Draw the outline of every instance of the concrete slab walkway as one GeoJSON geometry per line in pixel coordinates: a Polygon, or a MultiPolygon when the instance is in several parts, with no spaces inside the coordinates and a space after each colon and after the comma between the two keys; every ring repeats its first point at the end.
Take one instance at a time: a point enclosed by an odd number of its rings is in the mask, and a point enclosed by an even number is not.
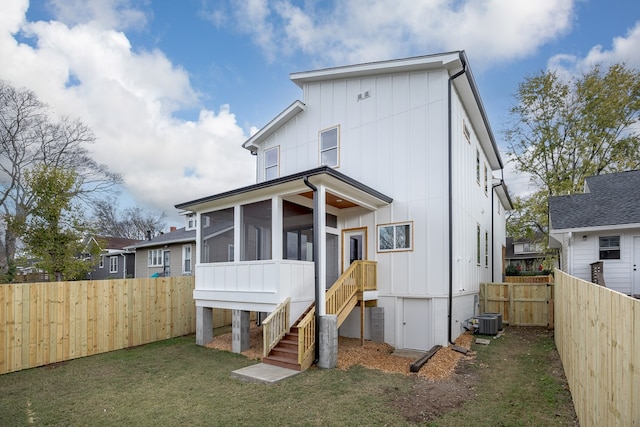
{"type": "Polygon", "coordinates": [[[232,371],[231,376],[233,378],[248,382],[252,382],[270,384],[274,384],[298,374],[302,372],[262,363],[258,363],[247,367],[232,371]]]}

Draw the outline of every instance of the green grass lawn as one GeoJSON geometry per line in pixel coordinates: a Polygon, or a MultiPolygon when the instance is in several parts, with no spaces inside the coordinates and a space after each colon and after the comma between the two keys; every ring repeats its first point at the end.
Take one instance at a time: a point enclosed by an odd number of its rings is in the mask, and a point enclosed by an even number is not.
{"type": "MultiPolygon", "coordinates": [[[[419,378],[354,367],[347,371],[311,369],[276,385],[252,384],[230,378],[231,371],[255,363],[242,356],[197,346],[192,335],[129,349],[74,360],[60,364],[0,375],[0,426],[50,425],[79,426],[117,425],[122,426],[162,426],[235,425],[239,426],[324,425],[410,425],[399,406],[394,404],[399,398],[410,397],[419,378]]],[[[518,370],[493,370],[488,368],[503,356],[499,346],[512,344],[502,337],[490,346],[478,349],[478,358],[467,368],[482,381],[487,381],[486,375],[514,375],[509,388],[496,386],[490,390],[492,397],[473,402],[436,421],[430,425],[535,425],[528,422],[537,419],[563,425],[556,408],[567,406],[566,394],[556,377],[544,374],[549,351],[554,351],[553,341],[536,344],[531,357],[516,358],[511,364],[519,366],[518,370]],[[467,418],[477,411],[480,403],[486,415],[496,413],[486,424],[476,418],[467,418]],[[501,418],[499,414],[516,411],[513,417],[501,418]],[[551,419],[546,416],[552,407],[551,419]],[[540,396],[532,401],[532,395],[540,396]]],[[[486,385],[478,384],[477,390],[486,385]]]]}

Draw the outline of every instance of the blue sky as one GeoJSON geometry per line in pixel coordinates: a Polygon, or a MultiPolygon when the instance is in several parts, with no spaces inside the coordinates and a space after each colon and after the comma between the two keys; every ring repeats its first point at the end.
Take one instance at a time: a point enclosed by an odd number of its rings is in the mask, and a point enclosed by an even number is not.
{"type": "MultiPolygon", "coordinates": [[[[243,141],[303,94],[289,79],[290,72],[465,49],[498,143],[502,146],[502,132],[518,85],[525,77],[550,67],[571,76],[597,63],[623,62],[640,69],[640,2],[633,0],[547,0],[525,1],[501,0],[382,0],[378,1],[208,0],[159,1],[139,0],[8,0],[0,17],[0,78],[35,91],[58,114],[78,117],[92,128],[98,140],[91,148],[96,159],[124,177],[123,203],[136,203],[146,209],[167,212],[171,225],[181,225],[172,205],[254,182],[254,158],[240,147],[243,141]]],[[[527,178],[514,176],[508,166],[504,176],[513,194],[526,191],[527,178]]]]}

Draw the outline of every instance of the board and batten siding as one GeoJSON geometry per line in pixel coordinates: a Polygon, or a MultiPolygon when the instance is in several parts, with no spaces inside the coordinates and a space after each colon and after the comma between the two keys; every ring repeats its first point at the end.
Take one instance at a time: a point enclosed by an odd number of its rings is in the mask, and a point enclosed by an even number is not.
{"type": "MultiPolygon", "coordinates": [[[[279,146],[280,177],[319,167],[319,132],[339,125],[339,171],[393,198],[393,203],[374,212],[358,211],[357,215],[340,212],[339,229],[368,227],[368,258],[378,262],[378,303],[385,311],[385,341],[400,348],[404,348],[402,327],[405,307],[422,307],[430,311],[428,318],[433,320],[425,329],[430,345],[447,342],[447,315],[449,235],[448,73],[444,69],[304,83],[303,92],[305,109],[264,141],[258,152],[258,181],[264,180],[264,151],[279,146]],[[413,221],[413,251],[377,253],[377,224],[413,221]],[[369,91],[369,96],[359,100],[359,96],[369,91]],[[405,305],[405,299],[416,300],[405,305]]],[[[489,267],[485,266],[484,249],[485,232],[491,233],[491,168],[454,87],[452,92],[453,194],[453,217],[454,294],[465,301],[453,313],[459,323],[473,314],[473,295],[478,292],[480,281],[491,281],[492,252],[489,258],[489,267]],[[476,264],[476,224],[481,226],[481,265],[476,264]],[[476,148],[481,152],[481,182],[476,183],[476,148]],[[472,137],[470,145],[462,133],[463,120],[467,121],[472,137]],[[484,194],[484,164],[489,167],[489,191],[484,194]]],[[[455,329],[454,340],[460,331],[455,329]]]]}

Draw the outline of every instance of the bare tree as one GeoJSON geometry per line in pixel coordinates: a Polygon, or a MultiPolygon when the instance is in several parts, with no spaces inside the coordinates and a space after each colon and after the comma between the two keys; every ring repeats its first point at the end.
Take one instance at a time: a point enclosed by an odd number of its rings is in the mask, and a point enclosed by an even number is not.
{"type": "Polygon", "coordinates": [[[94,202],[94,226],[98,234],[108,236],[144,240],[148,231],[153,236],[158,235],[166,226],[165,220],[166,216],[164,212],[159,214],[146,211],[139,207],[129,207],[120,212],[118,204],[114,199],[107,199],[105,200],[99,200],[94,202]]]}
{"type": "Polygon", "coordinates": [[[17,89],[6,82],[0,80],[0,206],[2,214],[2,228],[3,234],[0,240],[0,272],[6,272],[15,258],[16,246],[19,236],[17,231],[29,216],[34,203],[32,195],[25,182],[25,173],[39,165],[76,171],[80,185],[73,197],[88,202],[99,194],[113,190],[121,181],[120,176],[109,171],[106,166],[98,163],[90,157],[86,145],[95,142],[95,136],[89,128],[78,120],[73,120],[65,117],[57,119],[52,115],[47,105],[41,102],[32,91],[25,89],[17,89]]]}

